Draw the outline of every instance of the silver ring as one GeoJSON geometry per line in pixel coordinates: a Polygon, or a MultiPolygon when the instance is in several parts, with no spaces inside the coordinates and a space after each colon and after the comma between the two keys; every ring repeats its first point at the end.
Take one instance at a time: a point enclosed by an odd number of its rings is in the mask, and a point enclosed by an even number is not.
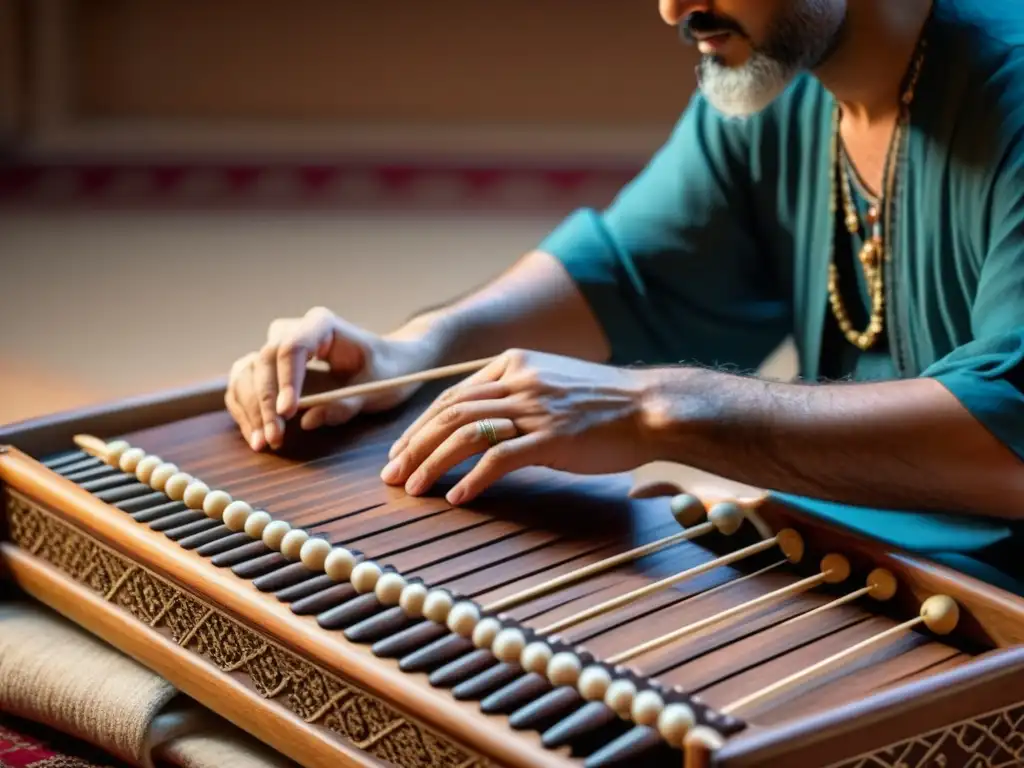
{"type": "Polygon", "coordinates": [[[478,431],[486,439],[490,446],[496,446],[500,441],[496,431],[490,419],[484,419],[477,422],[478,431]]]}

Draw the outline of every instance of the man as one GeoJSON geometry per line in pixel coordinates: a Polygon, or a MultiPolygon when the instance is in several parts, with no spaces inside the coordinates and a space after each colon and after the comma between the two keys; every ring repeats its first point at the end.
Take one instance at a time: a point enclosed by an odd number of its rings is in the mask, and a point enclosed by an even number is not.
{"type": "MultiPolygon", "coordinates": [[[[529,464],[588,474],[628,470],[653,460],[674,461],[786,495],[804,508],[1020,591],[1024,578],[1014,561],[1024,508],[1024,5],[1002,0],[719,0],[713,3],[661,0],[661,16],[701,50],[700,88],[662,149],[606,211],[578,210],[505,274],[466,298],[420,316],[387,336],[371,334],[322,309],[272,324],[265,348],[235,363],[226,404],[254,449],[279,447],[284,419],[294,417],[306,360],[314,355],[354,381],[384,378],[513,349],[445,393],[395,442],[383,479],[421,495],[448,469],[476,455],[480,460],[447,494],[452,503],[467,503],[500,476],[529,464]],[[798,345],[802,382],[768,383],[747,375],[791,332],[798,345]]],[[[410,389],[350,400],[302,413],[301,426],[312,429],[397,405],[412,393],[410,389]]]]}

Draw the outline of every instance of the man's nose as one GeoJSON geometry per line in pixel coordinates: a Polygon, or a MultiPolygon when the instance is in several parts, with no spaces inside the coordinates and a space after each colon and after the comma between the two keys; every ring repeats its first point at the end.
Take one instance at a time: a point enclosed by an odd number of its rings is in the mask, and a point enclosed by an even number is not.
{"type": "Polygon", "coordinates": [[[709,2],[700,2],[693,0],[659,0],[659,11],[661,16],[666,23],[673,26],[678,25],[680,21],[695,11],[710,12],[709,2]]]}

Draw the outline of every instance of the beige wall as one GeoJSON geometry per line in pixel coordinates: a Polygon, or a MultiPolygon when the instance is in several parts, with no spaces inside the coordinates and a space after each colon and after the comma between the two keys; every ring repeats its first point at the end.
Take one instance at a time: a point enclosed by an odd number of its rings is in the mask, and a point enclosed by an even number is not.
{"type": "Polygon", "coordinates": [[[427,3],[366,2],[362,0],[218,0],[212,3],[191,3],[175,0],[83,0],[75,4],[71,63],[77,109],[82,116],[209,119],[379,120],[639,124],[672,120],[692,86],[693,50],[684,51],[674,33],[660,21],[655,0],[521,0],[513,5],[472,0],[437,0],[427,3]]]}
{"type": "Polygon", "coordinates": [[[19,146],[21,153],[36,156],[111,157],[234,153],[313,154],[491,156],[569,160],[643,160],[693,93],[695,51],[680,44],[676,32],[661,22],[655,0],[528,0],[512,5],[463,0],[400,4],[357,0],[219,0],[210,4],[168,0],[32,0],[24,5],[26,22],[20,41],[25,51],[29,87],[18,97],[18,108],[33,115],[31,130],[19,146]]]}

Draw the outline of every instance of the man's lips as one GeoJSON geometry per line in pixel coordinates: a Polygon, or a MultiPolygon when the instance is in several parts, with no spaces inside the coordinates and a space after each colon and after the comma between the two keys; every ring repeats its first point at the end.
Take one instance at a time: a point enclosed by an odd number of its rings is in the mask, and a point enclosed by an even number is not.
{"type": "Polygon", "coordinates": [[[709,34],[695,34],[694,38],[701,53],[707,54],[716,52],[722,48],[729,40],[733,36],[731,32],[726,31],[722,32],[709,34]]]}

